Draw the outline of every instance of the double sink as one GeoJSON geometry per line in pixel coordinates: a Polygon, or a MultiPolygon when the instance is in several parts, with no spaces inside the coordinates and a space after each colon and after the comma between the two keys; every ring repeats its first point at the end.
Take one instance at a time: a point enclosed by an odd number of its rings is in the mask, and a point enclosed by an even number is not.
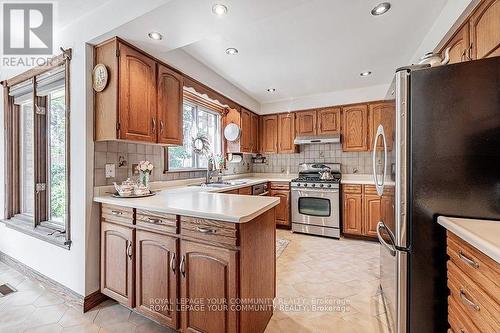
{"type": "Polygon", "coordinates": [[[222,181],[224,182],[205,183],[189,185],[192,186],[204,187],[217,188],[223,188],[232,186],[243,185],[247,183],[246,181],[222,181]]]}

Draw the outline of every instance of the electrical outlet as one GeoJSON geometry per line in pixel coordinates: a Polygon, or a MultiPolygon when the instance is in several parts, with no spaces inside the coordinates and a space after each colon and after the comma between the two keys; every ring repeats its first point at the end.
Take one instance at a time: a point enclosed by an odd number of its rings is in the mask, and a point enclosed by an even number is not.
{"type": "Polygon", "coordinates": [[[115,164],[106,164],[105,167],[105,177],[108,178],[115,178],[115,164]]]}
{"type": "Polygon", "coordinates": [[[139,171],[137,170],[138,164],[132,164],[132,175],[139,175],[139,171]]]}

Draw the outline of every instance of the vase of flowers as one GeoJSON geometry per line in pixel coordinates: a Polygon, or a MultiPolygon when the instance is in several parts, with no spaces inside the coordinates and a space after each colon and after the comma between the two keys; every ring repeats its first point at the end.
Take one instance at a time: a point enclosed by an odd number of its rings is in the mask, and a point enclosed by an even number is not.
{"type": "Polygon", "coordinates": [[[137,166],[137,170],[138,170],[140,174],[139,179],[140,184],[145,187],[149,187],[149,182],[151,173],[152,173],[153,168],[153,164],[146,160],[147,161],[141,161],[137,166]]]}

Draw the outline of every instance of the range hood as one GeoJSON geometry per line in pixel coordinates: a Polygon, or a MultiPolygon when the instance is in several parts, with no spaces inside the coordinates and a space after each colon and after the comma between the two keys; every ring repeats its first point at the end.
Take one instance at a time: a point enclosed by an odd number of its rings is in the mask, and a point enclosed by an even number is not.
{"type": "Polygon", "coordinates": [[[341,142],[339,133],[338,135],[324,136],[299,136],[295,138],[294,143],[296,145],[312,144],[333,143],[339,143],[341,142]]]}

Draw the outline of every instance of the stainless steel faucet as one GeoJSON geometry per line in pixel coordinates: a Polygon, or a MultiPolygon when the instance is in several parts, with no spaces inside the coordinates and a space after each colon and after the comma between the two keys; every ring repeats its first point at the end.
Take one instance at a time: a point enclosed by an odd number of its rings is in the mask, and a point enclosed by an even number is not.
{"type": "Polygon", "coordinates": [[[213,182],[214,181],[212,181],[215,174],[217,176],[216,181],[217,182],[222,182],[222,170],[212,170],[208,167],[207,166],[206,178],[206,182],[204,183],[209,184],[213,182]]]}

